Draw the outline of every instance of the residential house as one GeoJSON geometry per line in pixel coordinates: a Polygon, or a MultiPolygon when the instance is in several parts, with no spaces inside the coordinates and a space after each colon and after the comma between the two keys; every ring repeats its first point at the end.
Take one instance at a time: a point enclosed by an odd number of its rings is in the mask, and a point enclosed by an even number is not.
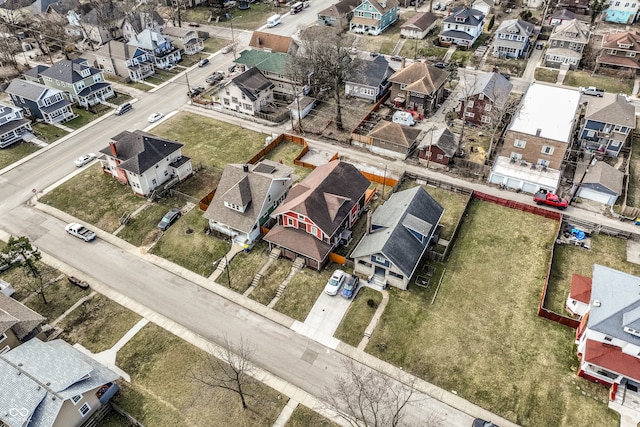
{"type": "Polygon", "coordinates": [[[503,113],[513,86],[514,85],[501,74],[497,72],[479,74],[472,78],[467,82],[468,88],[463,91],[464,95],[461,99],[460,106],[458,113],[458,118],[467,122],[477,125],[491,125],[501,119],[503,113]]]}
{"type": "Polygon", "coordinates": [[[182,155],[181,149],[183,144],[138,130],[134,131],[124,131],[111,138],[109,146],[99,151],[102,155],[99,158],[104,172],[111,175],[123,184],[129,185],[136,195],[147,196],[160,186],[171,180],[178,182],[188,178],[193,172],[190,158],[182,155]]]}
{"type": "Polygon", "coordinates": [[[422,12],[416,14],[410,18],[400,27],[401,37],[422,40],[435,28],[438,18],[435,14],[428,12],[422,12]]]}
{"type": "Polygon", "coordinates": [[[586,313],[589,307],[591,295],[592,279],[589,277],[580,275],[573,273],[571,279],[571,283],[570,292],[567,298],[566,305],[566,309],[573,315],[581,319],[586,313]]]}
{"type": "Polygon", "coordinates": [[[424,116],[431,116],[436,110],[438,105],[442,103],[444,98],[444,86],[448,78],[450,73],[425,62],[415,62],[395,72],[388,80],[392,83],[390,98],[397,108],[403,108],[415,111],[424,116]]]}
{"type": "Polygon", "coordinates": [[[371,139],[371,144],[367,144],[366,148],[375,153],[404,160],[410,156],[416,149],[422,132],[421,129],[405,126],[385,120],[381,120],[371,131],[368,135],[371,139]]]}
{"type": "Polygon", "coordinates": [[[603,97],[589,97],[585,114],[585,122],[580,134],[580,141],[584,149],[616,158],[625,144],[629,141],[633,131],[636,127],[636,110],[634,104],[627,101],[625,96],[616,94],[605,93],[603,97]]]}
{"type": "Polygon", "coordinates": [[[499,1],[494,4],[494,0],[476,0],[472,2],[470,6],[471,8],[479,11],[486,16],[490,16],[488,15],[493,12],[494,6],[494,5],[499,3],[499,1]]]}
{"type": "Polygon", "coordinates": [[[256,164],[226,164],[214,196],[204,215],[209,221],[209,228],[223,234],[227,235],[235,242],[248,247],[252,246],[261,235],[261,228],[270,219],[270,215],[285,198],[292,184],[293,168],[288,166],[265,159],[256,164]]]}
{"type": "Polygon", "coordinates": [[[339,246],[347,243],[351,238],[351,229],[366,207],[366,194],[370,183],[352,164],[336,160],[317,167],[302,181],[291,188],[286,198],[271,215],[278,221],[263,239],[269,243],[269,248],[280,247],[282,256],[292,259],[299,257],[310,267],[319,270],[327,263],[330,252],[339,246]]]}
{"type": "Polygon", "coordinates": [[[605,20],[607,22],[629,25],[634,23],[638,16],[640,4],[637,0],[631,0],[627,1],[623,0],[608,0],[608,7],[604,10],[605,20]]]}
{"type": "Polygon", "coordinates": [[[623,187],[624,173],[603,161],[594,160],[590,161],[582,161],[577,164],[574,177],[574,184],[571,192],[574,196],[604,204],[607,206],[613,206],[623,191],[623,187]]]}
{"type": "Polygon", "coordinates": [[[183,54],[188,55],[193,55],[201,52],[204,48],[204,43],[203,39],[199,37],[198,31],[188,28],[184,28],[171,26],[165,28],[162,32],[163,35],[170,36],[175,46],[182,50],[183,54]]]}
{"type": "Polygon", "coordinates": [[[591,0],[559,0],[556,4],[556,9],[566,9],[576,14],[578,19],[581,19],[585,21],[591,22],[590,9],[591,0]]]}
{"type": "Polygon", "coordinates": [[[290,114],[290,117],[294,120],[298,120],[303,118],[307,116],[316,104],[317,100],[314,98],[309,96],[305,96],[300,93],[287,107],[290,114]]]}
{"type": "Polygon", "coordinates": [[[353,11],[361,2],[361,0],[341,0],[318,13],[317,25],[322,26],[332,26],[338,28],[341,32],[349,28],[349,24],[353,16],[353,11]]]}
{"type": "Polygon", "coordinates": [[[64,91],[72,102],[84,107],[95,105],[115,96],[112,85],[105,80],[103,71],[97,68],[89,66],[87,60],[83,58],[79,58],[72,60],[68,60],[64,59],[57,62],[51,67],[39,66],[33,68],[24,74],[27,80],[35,81],[43,84],[48,87],[64,91]]]}
{"type": "Polygon", "coordinates": [[[122,30],[122,25],[125,15],[113,2],[104,2],[98,9],[91,3],[81,3],[77,10],[69,10],[67,13],[67,20],[70,26],[67,32],[73,31],[78,33],[82,38],[91,40],[97,47],[111,40],[123,37],[122,30]],[[108,22],[103,22],[106,16],[112,19],[108,22]]]}
{"type": "Polygon", "coordinates": [[[510,58],[521,59],[526,57],[531,45],[531,39],[534,34],[535,28],[533,24],[517,19],[510,19],[502,22],[495,32],[495,36],[493,44],[493,55],[502,58],[510,58]]]}
{"type": "Polygon", "coordinates": [[[163,28],[164,30],[165,21],[155,10],[150,13],[146,12],[136,12],[128,13],[122,18],[121,29],[122,36],[127,43],[129,41],[146,29],[156,32],[164,34],[163,28]]]}
{"type": "Polygon", "coordinates": [[[368,278],[370,283],[377,284],[383,288],[389,285],[406,290],[422,258],[432,241],[444,212],[442,207],[421,185],[392,194],[388,200],[374,211],[371,217],[371,225],[350,256],[354,261],[354,273],[368,278]]]}
{"type": "Polygon", "coordinates": [[[418,150],[418,155],[420,162],[428,167],[434,164],[447,166],[451,163],[459,148],[459,137],[455,135],[446,127],[437,128],[433,126],[426,133],[418,150]]]}
{"type": "Polygon", "coordinates": [[[534,193],[541,189],[555,192],[559,184],[563,162],[572,142],[580,111],[580,93],[577,91],[533,82],[528,88],[504,135],[503,147],[493,166],[489,179],[491,183],[503,185],[529,193],[534,193]]]}
{"type": "Polygon", "coordinates": [[[46,338],[42,330],[42,325],[45,321],[45,318],[23,304],[10,297],[0,293],[0,355],[5,353],[27,341],[35,337],[42,339],[46,338]]]}
{"type": "Polygon", "coordinates": [[[587,24],[575,19],[554,26],[549,39],[549,46],[545,53],[545,66],[550,67],[559,68],[563,66],[575,71],[580,62],[583,52],[589,41],[591,33],[587,24]]]}
{"type": "Polygon", "coordinates": [[[480,11],[466,7],[459,7],[451,10],[450,14],[443,19],[442,30],[438,37],[441,44],[446,46],[453,45],[470,48],[482,33],[485,15],[480,11]]]}
{"type": "Polygon", "coordinates": [[[29,14],[26,8],[32,4],[35,0],[6,0],[0,3],[0,20],[9,23],[22,23],[29,14]]]}
{"type": "Polygon", "coordinates": [[[131,46],[121,41],[110,40],[95,51],[89,51],[85,52],[85,56],[90,64],[91,63],[97,68],[104,71],[107,75],[114,76],[127,81],[142,81],[155,73],[155,67],[151,55],[142,49],[131,46]]]}
{"type": "Polygon", "coordinates": [[[32,18],[38,19],[42,19],[52,3],[53,4],[59,0],[36,0],[24,9],[32,18]]]}
{"type": "Polygon", "coordinates": [[[260,31],[253,31],[249,44],[251,48],[264,50],[272,52],[277,52],[285,54],[294,55],[297,53],[299,47],[295,40],[291,37],[274,34],[260,31]]]}
{"type": "Polygon", "coordinates": [[[39,83],[20,79],[13,79],[5,91],[10,96],[12,101],[15,106],[23,109],[28,116],[35,120],[40,120],[50,124],[61,123],[76,117],[76,114],[72,111],[71,102],[64,96],[65,92],[57,89],[49,88],[39,83]]]}
{"type": "Polygon", "coordinates": [[[388,79],[394,72],[385,57],[381,55],[369,61],[366,60],[362,61],[362,67],[356,70],[351,70],[345,78],[345,95],[375,102],[381,98],[389,89],[391,85],[388,79]]]}
{"type": "Polygon", "coordinates": [[[287,77],[287,69],[291,60],[291,55],[283,53],[265,51],[261,50],[243,50],[234,63],[244,66],[246,70],[255,67],[273,84],[273,92],[279,94],[294,95],[300,92],[304,82],[295,82],[287,77]]]}
{"type": "Polygon", "coordinates": [[[640,57],[640,33],[633,31],[629,31],[621,33],[616,33],[604,34],[601,45],[602,50],[596,61],[598,67],[602,67],[618,69],[627,69],[634,75],[640,67],[639,61],[640,57]]]}
{"type": "Polygon", "coordinates": [[[160,33],[146,29],[131,39],[127,44],[140,49],[148,53],[156,68],[166,68],[176,64],[181,60],[181,50],[175,46],[170,38],[164,36],[160,33]]]}
{"type": "Polygon", "coordinates": [[[30,120],[23,118],[22,108],[1,104],[0,105],[0,148],[5,148],[23,139],[25,133],[30,133],[32,130],[30,120]]]}
{"type": "Polygon", "coordinates": [[[4,396],[0,403],[0,424],[11,426],[31,426],[36,427],[55,426],[78,427],[85,424],[97,410],[108,403],[119,387],[115,382],[119,377],[115,372],[62,340],[44,341],[34,338],[0,356],[0,395],[4,396]]]}
{"type": "Polygon", "coordinates": [[[397,0],[364,0],[353,10],[353,17],[350,22],[350,31],[359,34],[364,34],[377,35],[381,33],[398,19],[399,4],[397,0]]]}
{"type": "Polygon", "coordinates": [[[640,277],[599,265],[593,265],[591,293],[588,311],[583,317],[576,333],[577,353],[579,360],[578,375],[604,385],[610,388],[609,399],[620,405],[630,404],[634,409],[640,397],[640,334],[638,324],[638,315],[640,304],[640,277]]]}
{"type": "Polygon", "coordinates": [[[555,11],[549,18],[549,25],[554,26],[559,25],[577,18],[577,15],[573,12],[565,8],[563,8],[555,11]]]}
{"type": "Polygon", "coordinates": [[[222,89],[221,99],[222,105],[225,108],[251,115],[261,111],[274,100],[273,91],[275,85],[262,74],[257,67],[252,67],[234,78],[222,89]]]}

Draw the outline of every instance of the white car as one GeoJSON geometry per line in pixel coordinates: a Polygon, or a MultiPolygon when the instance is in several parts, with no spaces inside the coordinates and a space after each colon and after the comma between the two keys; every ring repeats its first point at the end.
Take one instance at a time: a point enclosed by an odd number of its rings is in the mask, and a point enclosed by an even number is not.
{"type": "Polygon", "coordinates": [[[328,294],[333,296],[337,294],[345,281],[346,275],[344,271],[340,270],[335,270],[333,274],[327,283],[323,291],[328,294]]]}
{"type": "Polygon", "coordinates": [[[153,123],[158,121],[164,117],[164,114],[162,113],[154,113],[148,118],[148,122],[150,123],[153,123]]]}
{"type": "Polygon", "coordinates": [[[76,167],[81,167],[89,163],[95,159],[96,155],[93,153],[89,153],[87,154],[82,156],[75,160],[74,163],[76,167]]]}

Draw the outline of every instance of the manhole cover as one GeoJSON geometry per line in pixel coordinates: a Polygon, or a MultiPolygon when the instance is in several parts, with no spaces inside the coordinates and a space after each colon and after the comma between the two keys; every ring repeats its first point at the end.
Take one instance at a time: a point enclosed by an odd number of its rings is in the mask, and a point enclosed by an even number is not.
{"type": "Polygon", "coordinates": [[[191,234],[193,233],[193,229],[189,228],[186,230],[186,234],[191,234]]]}

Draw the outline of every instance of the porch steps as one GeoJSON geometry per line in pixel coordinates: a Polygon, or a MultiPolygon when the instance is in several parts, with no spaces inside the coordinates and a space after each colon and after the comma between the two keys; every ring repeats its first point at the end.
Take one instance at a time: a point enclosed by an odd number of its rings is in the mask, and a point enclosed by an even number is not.
{"type": "Polygon", "coordinates": [[[227,263],[227,259],[226,257],[222,257],[218,263],[216,270],[217,272],[218,270],[221,274],[226,269],[227,263]]]}
{"type": "Polygon", "coordinates": [[[252,281],[250,285],[252,287],[256,287],[263,276],[262,274],[258,273],[257,273],[252,280],[252,281]]]}
{"type": "Polygon", "coordinates": [[[277,247],[275,247],[270,251],[269,256],[271,259],[275,260],[279,258],[281,254],[281,249],[277,247]]]}
{"type": "Polygon", "coordinates": [[[296,258],[292,266],[292,268],[294,268],[299,270],[303,269],[305,265],[305,261],[304,258],[300,257],[296,257],[296,258]]]}

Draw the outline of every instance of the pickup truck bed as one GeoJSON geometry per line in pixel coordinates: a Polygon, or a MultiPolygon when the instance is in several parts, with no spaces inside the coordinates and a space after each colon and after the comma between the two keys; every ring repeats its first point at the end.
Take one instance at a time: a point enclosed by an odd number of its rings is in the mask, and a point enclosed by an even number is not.
{"type": "Polygon", "coordinates": [[[96,234],[92,231],[77,223],[69,223],[65,228],[66,232],[76,237],[88,242],[96,238],[96,234]]]}
{"type": "Polygon", "coordinates": [[[559,196],[553,193],[539,192],[534,195],[534,201],[539,205],[546,204],[546,205],[558,207],[560,210],[564,210],[568,205],[568,201],[559,197],[559,196]]]}

